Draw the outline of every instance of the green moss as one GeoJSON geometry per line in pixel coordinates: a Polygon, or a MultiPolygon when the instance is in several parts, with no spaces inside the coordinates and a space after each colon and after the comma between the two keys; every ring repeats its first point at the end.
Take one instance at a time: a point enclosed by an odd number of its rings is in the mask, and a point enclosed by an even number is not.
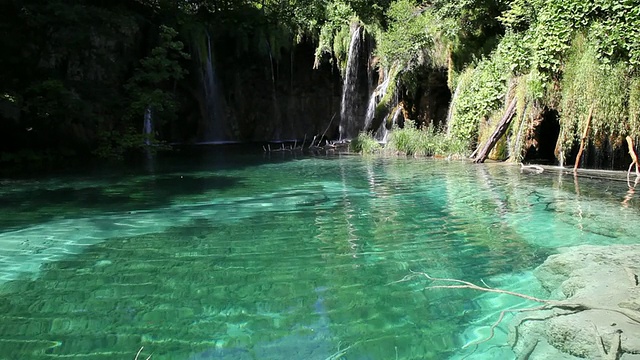
{"type": "Polygon", "coordinates": [[[495,160],[504,160],[508,158],[508,144],[507,137],[503,136],[497,142],[492,150],[489,155],[489,158],[495,160]]]}

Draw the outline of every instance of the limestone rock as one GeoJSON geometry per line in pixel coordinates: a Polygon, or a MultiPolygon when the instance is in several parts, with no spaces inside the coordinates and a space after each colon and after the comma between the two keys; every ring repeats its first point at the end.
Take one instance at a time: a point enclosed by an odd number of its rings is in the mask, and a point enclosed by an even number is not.
{"type": "MultiPolygon", "coordinates": [[[[591,359],[601,359],[609,351],[616,331],[621,331],[621,347],[626,359],[633,359],[632,354],[640,354],[640,323],[617,311],[619,309],[640,310],[640,287],[638,283],[638,260],[640,256],[640,246],[633,245],[601,246],[588,245],[561,249],[560,254],[550,256],[535,272],[543,287],[551,292],[553,297],[587,305],[593,309],[574,313],[557,310],[522,314],[515,321],[512,333],[514,351],[519,355],[527,351],[526,345],[538,341],[538,344],[528,359],[535,359],[534,355],[540,353],[539,346],[550,346],[565,356],[572,356],[591,359]]],[[[561,359],[559,354],[547,358],[561,359]]]]}

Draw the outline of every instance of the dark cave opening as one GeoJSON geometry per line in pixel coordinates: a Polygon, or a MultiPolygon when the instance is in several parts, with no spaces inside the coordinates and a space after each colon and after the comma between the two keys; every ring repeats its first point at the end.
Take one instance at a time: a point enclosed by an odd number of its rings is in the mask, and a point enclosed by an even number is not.
{"type": "Polygon", "coordinates": [[[526,145],[526,151],[523,162],[554,165],[558,163],[555,151],[560,131],[559,115],[557,111],[553,109],[546,109],[538,119],[534,120],[533,127],[533,131],[529,134],[526,145]]]}

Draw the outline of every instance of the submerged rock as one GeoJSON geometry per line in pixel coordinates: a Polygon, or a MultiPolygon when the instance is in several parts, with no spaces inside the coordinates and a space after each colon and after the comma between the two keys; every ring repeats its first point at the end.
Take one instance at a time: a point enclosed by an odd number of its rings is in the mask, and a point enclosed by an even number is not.
{"type": "Polygon", "coordinates": [[[564,359],[583,358],[594,359],[613,358],[609,353],[617,337],[616,333],[620,333],[620,344],[621,360],[640,353],[640,323],[617,311],[636,311],[640,319],[640,287],[639,283],[640,267],[640,245],[593,246],[587,245],[561,249],[559,254],[550,256],[534,273],[545,288],[551,292],[553,298],[587,305],[590,309],[572,313],[556,309],[532,313],[528,312],[522,313],[515,321],[511,334],[512,344],[516,353],[523,359],[564,359]],[[535,347],[531,352],[532,344],[537,342],[535,347]]]}

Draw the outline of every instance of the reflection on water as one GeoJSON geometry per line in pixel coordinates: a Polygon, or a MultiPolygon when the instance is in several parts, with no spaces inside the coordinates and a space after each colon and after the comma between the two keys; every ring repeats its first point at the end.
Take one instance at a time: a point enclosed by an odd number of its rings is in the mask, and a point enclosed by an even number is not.
{"type": "Polygon", "coordinates": [[[464,344],[483,338],[500,310],[526,303],[501,294],[480,294],[465,290],[425,290],[426,281],[396,282],[412,271],[424,271],[438,277],[453,277],[541,296],[545,295],[529,272],[558,247],[582,244],[634,243],[639,224],[638,201],[626,183],[579,178],[579,192],[572,178],[559,174],[521,173],[518,167],[409,159],[365,159],[358,157],[298,158],[287,161],[264,159],[238,161],[227,154],[225,161],[200,161],[187,167],[186,162],[155,164],[154,173],[129,172],[108,178],[74,177],[16,181],[0,189],[0,230],[0,353],[19,359],[71,358],[94,359],[133,359],[141,346],[156,359],[372,359],[509,358],[505,330],[499,330],[495,339],[478,349],[460,350],[464,344]]]}

